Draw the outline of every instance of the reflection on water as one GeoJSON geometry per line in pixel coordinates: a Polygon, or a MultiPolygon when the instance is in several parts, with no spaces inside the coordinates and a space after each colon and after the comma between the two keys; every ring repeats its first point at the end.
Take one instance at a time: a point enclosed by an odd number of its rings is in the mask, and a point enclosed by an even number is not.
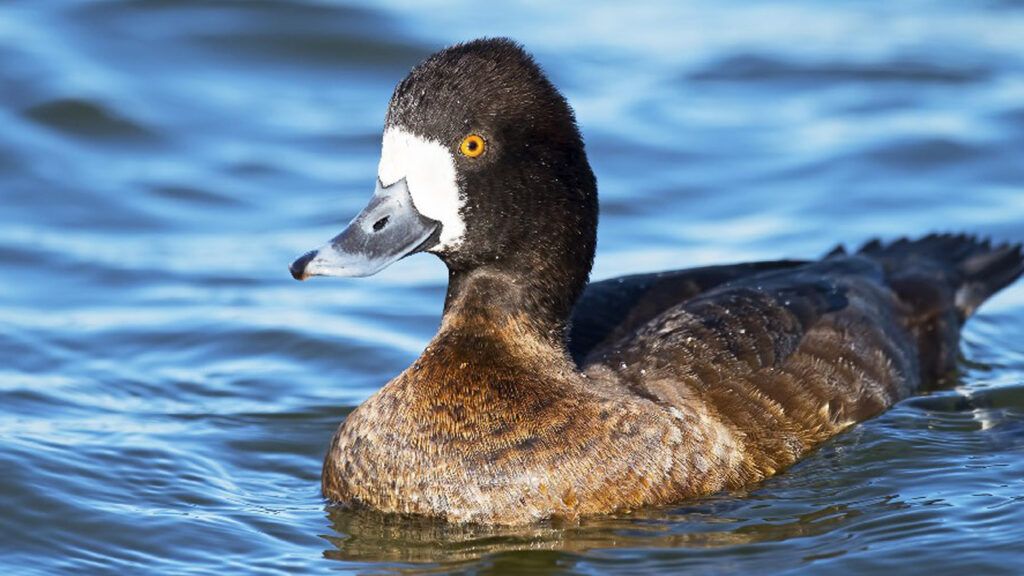
{"type": "Polygon", "coordinates": [[[323,0],[74,0],[0,5],[0,373],[0,565],[12,573],[430,571],[545,573],[791,572],[1011,573],[1020,565],[1024,512],[1024,284],[1001,293],[967,326],[957,377],[847,432],[785,473],[745,492],[612,517],[515,529],[467,527],[325,507],[318,494],[319,465],[330,435],[350,410],[411,361],[436,329],[446,278],[442,265],[427,256],[413,257],[371,279],[293,283],[285,268],[296,254],[334,235],[371,194],[383,115],[393,86],[419,58],[447,43],[484,35],[510,35],[526,43],[576,107],[603,198],[596,277],[738,260],[822,255],[837,242],[858,243],[869,237],[963,230],[1024,242],[1024,62],[1021,3],[818,3],[802,0],[745,6],[710,2],[486,7],[472,2],[378,3],[323,0]]]}
{"type": "Polygon", "coordinates": [[[821,535],[862,513],[845,505],[833,505],[783,520],[780,524],[747,522],[739,518],[730,518],[727,499],[716,506],[716,497],[685,509],[651,509],[617,517],[591,518],[570,525],[549,523],[527,528],[511,528],[453,525],[424,519],[331,509],[332,529],[343,536],[327,538],[337,547],[324,553],[330,558],[354,561],[379,561],[450,564],[497,553],[551,550],[576,553],[605,549],[716,548],[783,540],[796,537],[821,535]]]}

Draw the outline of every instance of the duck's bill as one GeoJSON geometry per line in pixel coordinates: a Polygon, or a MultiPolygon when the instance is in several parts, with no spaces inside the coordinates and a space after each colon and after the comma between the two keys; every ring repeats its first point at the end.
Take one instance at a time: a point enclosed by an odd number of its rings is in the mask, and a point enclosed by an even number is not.
{"type": "Polygon", "coordinates": [[[302,256],[290,265],[290,272],[295,279],[304,280],[312,276],[364,277],[374,274],[407,255],[421,251],[429,247],[436,239],[440,224],[421,215],[414,206],[404,179],[385,187],[378,181],[375,192],[368,205],[352,220],[344,231],[325,245],[302,256]]]}

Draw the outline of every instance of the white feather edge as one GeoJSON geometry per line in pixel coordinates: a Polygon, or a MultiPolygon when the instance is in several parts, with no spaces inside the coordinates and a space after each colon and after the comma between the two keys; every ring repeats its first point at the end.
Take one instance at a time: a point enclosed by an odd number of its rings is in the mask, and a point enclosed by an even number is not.
{"type": "Polygon", "coordinates": [[[414,207],[424,216],[441,223],[439,245],[433,250],[450,249],[461,243],[465,232],[465,225],[461,213],[465,200],[460,192],[456,177],[455,161],[450,151],[440,142],[420,137],[400,128],[391,127],[384,131],[381,156],[377,176],[385,187],[405,178],[414,207]]]}

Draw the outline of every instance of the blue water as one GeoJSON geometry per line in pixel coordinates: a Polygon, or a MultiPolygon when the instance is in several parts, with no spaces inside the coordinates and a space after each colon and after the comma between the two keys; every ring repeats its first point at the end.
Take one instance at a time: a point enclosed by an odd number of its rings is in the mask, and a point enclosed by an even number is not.
{"type": "Polygon", "coordinates": [[[489,2],[407,2],[124,0],[0,2],[0,566],[4,573],[290,573],[421,571],[483,573],[820,573],[885,571],[902,574],[1021,573],[1024,563],[1024,281],[1000,294],[965,328],[960,373],[949,382],[845,433],[785,473],[749,490],[669,508],[563,526],[486,530],[330,510],[319,497],[320,462],[330,435],[347,413],[413,359],[437,327],[446,277],[442,264],[427,255],[413,256],[371,279],[293,282],[285,269],[294,257],[334,235],[372,193],[384,111],[393,86],[419,58],[446,44],[483,35],[510,35],[525,43],[575,105],[600,185],[602,213],[595,277],[721,262],[820,255],[837,243],[936,231],[969,231],[1024,242],[1024,2],[775,2],[535,3],[502,9],[489,2]]]}

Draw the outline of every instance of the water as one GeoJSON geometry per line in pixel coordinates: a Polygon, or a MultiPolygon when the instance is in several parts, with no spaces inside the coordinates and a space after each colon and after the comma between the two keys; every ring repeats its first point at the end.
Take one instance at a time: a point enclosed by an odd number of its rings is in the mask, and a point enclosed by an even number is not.
{"type": "Polygon", "coordinates": [[[959,229],[1024,242],[1024,3],[789,2],[748,4],[710,2],[603,5],[577,1],[498,8],[485,3],[175,0],[0,3],[0,477],[0,561],[5,573],[286,573],[422,571],[574,573],[779,572],[1016,573],[1024,565],[1024,282],[992,300],[964,331],[962,371],[952,382],[845,433],[784,474],[747,491],[628,516],[512,530],[471,529],[329,510],[317,494],[320,463],[328,439],[345,414],[410,362],[437,328],[445,271],[432,257],[415,256],[370,279],[294,283],[285,269],[292,258],[335,234],[371,194],[383,115],[392,87],[418,59],[446,43],[483,35],[510,34],[528,45],[575,105],[600,184],[603,208],[595,277],[728,261],[820,255],[837,242],[959,229]]]}

